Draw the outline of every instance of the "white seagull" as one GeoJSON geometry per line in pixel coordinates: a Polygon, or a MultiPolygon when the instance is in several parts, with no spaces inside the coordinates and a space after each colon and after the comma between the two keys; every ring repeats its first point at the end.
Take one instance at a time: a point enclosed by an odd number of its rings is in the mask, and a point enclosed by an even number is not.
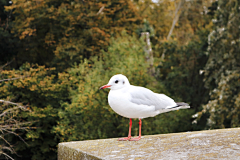
{"type": "Polygon", "coordinates": [[[141,119],[149,117],[153,117],[161,113],[172,111],[174,110],[190,108],[190,106],[186,103],[180,102],[176,102],[172,99],[166,95],[162,94],[155,93],[148,89],[143,87],[131,85],[130,84],[126,76],[120,74],[112,76],[107,85],[102,86],[100,89],[109,88],[111,89],[108,95],[108,102],[111,108],[117,113],[122,116],[130,119],[129,128],[129,132],[128,137],[124,138],[119,138],[118,141],[124,141],[128,140],[133,141],[137,141],[141,139],[141,126],[142,122],[141,119]],[[139,136],[133,139],[131,136],[132,118],[139,118],[139,136]]]}

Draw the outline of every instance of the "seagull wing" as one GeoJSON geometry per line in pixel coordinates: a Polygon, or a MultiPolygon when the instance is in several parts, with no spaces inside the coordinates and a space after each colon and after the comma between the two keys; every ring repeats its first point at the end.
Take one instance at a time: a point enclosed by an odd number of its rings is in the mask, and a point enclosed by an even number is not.
{"type": "Polygon", "coordinates": [[[137,86],[132,86],[131,84],[131,86],[127,92],[130,94],[130,101],[135,104],[142,105],[150,106],[154,106],[156,111],[157,110],[170,109],[175,107],[178,106],[174,101],[174,100],[167,96],[163,94],[159,94],[155,93],[150,90],[146,88],[137,86]]]}

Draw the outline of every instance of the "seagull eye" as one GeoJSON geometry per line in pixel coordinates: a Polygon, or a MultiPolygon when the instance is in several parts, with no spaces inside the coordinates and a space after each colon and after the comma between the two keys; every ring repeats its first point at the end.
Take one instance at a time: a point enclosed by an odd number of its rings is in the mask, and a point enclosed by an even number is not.
{"type": "Polygon", "coordinates": [[[115,81],[116,85],[119,81],[117,80],[115,81]]]}

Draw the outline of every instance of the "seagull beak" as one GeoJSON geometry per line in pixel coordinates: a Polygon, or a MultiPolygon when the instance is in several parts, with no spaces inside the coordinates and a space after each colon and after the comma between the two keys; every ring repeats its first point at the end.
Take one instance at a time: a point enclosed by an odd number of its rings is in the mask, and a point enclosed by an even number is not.
{"type": "Polygon", "coordinates": [[[112,86],[110,85],[105,85],[101,87],[100,86],[99,90],[107,88],[110,88],[112,86]]]}

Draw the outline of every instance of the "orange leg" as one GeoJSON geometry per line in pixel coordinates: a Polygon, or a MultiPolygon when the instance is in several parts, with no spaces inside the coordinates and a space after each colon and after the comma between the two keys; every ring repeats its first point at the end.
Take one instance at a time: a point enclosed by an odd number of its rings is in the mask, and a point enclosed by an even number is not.
{"type": "Polygon", "coordinates": [[[142,122],[140,118],[139,120],[139,136],[135,138],[132,138],[128,141],[137,141],[141,139],[141,128],[142,122]]]}
{"type": "Polygon", "coordinates": [[[119,138],[118,141],[126,141],[131,139],[131,133],[132,123],[132,119],[130,117],[129,128],[129,132],[128,137],[123,138],[119,138]]]}

